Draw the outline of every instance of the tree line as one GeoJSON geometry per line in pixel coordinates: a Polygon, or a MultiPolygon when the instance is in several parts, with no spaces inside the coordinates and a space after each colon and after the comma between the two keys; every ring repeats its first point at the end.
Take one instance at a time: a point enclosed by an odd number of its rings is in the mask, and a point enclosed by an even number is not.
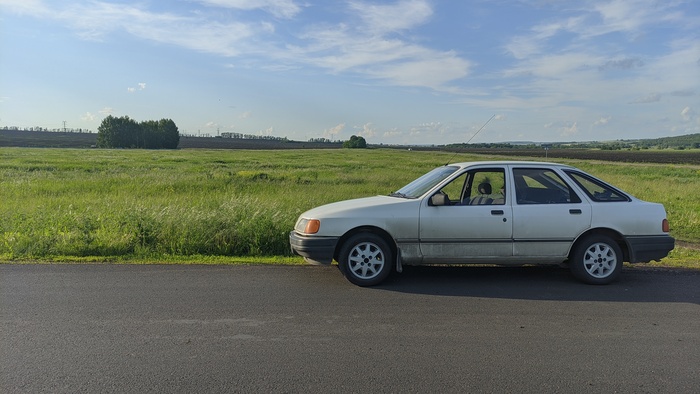
{"type": "Polygon", "coordinates": [[[287,142],[289,141],[287,137],[280,137],[268,135],[258,135],[248,134],[229,132],[223,132],[219,135],[222,138],[241,139],[258,140],[263,140],[278,141],[287,142]]]}
{"type": "Polygon", "coordinates": [[[7,126],[0,126],[0,131],[18,131],[41,132],[52,132],[75,133],[92,133],[94,132],[88,129],[78,128],[51,128],[51,129],[44,127],[29,127],[7,126]]]}
{"type": "Polygon", "coordinates": [[[158,121],[152,120],[144,121],[139,123],[127,116],[121,117],[115,117],[109,114],[102,122],[98,129],[97,143],[97,147],[102,148],[131,148],[154,149],[176,149],[179,143],[180,136],[176,124],[170,119],[162,119],[158,121]]]}

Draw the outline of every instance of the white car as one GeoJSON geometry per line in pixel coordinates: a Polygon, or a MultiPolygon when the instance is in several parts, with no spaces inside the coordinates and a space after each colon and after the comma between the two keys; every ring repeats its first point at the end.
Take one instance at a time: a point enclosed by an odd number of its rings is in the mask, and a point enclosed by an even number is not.
{"type": "Polygon", "coordinates": [[[334,258],[348,280],[360,286],[369,286],[381,283],[394,270],[401,272],[403,265],[451,264],[492,264],[507,265],[567,263],[575,276],[586,283],[607,284],[618,278],[624,261],[636,263],[662,259],[673,249],[675,240],[669,234],[669,225],[663,205],[642,201],[574,167],[554,163],[499,161],[457,163],[436,168],[390,195],[347,200],[314,208],[301,215],[289,237],[292,251],[312,263],[330,264],[334,258]]]}

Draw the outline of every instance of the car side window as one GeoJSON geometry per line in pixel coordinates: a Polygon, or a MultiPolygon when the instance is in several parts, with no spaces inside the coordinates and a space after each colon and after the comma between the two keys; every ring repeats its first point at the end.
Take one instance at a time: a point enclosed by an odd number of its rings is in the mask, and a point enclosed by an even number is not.
{"type": "Polygon", "coordinates": [[[439,192],[445,194],[449,200],[449,205],[456,206],[479,205],[505,205],[505,172],[501,169],[481,169],[463,173],[442,188],[439,192]]]}
{"type": "Polygon", "coordinates": [[[612,202],[629,201],[629,198],[621,192],[604,183],[599,180],[582,173],[571,171],[565,171],[568,176],[594,201],[599,202],[612,202]]]}
{"type": "Polygon", "coordinates": [[[440,193],[442,193],[446,195],[449,201],[449,205],[462,205],[463,193],[464,193],[466,178],[467,180],[467,173],[465,172],[440,189],[440,193]]]}
{"type": "Polygon", "coordinates": [[[484,169],[470,172],[470,177],[468,185],[467,196],[468,205],[505,205],[506,201],[505,190],[505,171],[501,169],[484,169]]]}
{"type": "Polygon", "coordinates": [[[518,205],[537,204],[549,204],[580,203],[581,199],[576,194],[560,176],[550,169],[536,168],[516,168],[513,170],[516,192],[516,201],[518,205]]]}

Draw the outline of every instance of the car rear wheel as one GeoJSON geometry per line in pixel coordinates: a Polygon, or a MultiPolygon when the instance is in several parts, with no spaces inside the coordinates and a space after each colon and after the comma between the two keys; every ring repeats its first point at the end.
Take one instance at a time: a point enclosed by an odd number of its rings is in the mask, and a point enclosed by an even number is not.
{"type": "Polygon", "coordinates": [[[359,233],[349,238],[342,246],[339,255],[339,267],[344,276],[351,282],[360,286],[371,286],[379,284],[387,278],[391,272],[392,268],[392,252],[388,244],[380,237],[371,233],[359,233]]]}
{"type": "Polygon", "coordinates": [[[619,277],[623,263],[621,249],[614,240],[607,236],[601,235],[591,235],[580,241],[576,246],[571,258],[570,265],[572,273],[583,282],[591,284],[607,284],[612,282],[619,277]]]}

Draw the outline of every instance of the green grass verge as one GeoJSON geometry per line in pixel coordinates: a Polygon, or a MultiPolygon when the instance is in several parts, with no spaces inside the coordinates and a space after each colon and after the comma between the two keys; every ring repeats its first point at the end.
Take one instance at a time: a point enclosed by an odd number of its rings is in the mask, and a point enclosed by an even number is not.
{"type": "MultiPolygon", "coordinates": [[[[659,262],[653,262],[648,264],[649,266],[660,267],[685,268],[694,269],[700,269],[700,250],[677,246],[669,255],[669,256],[663,259],[659,262]]],[[[640,266],[645,266],[645,264],[641,264],[640,266]]]]}
{"type": "Polygon", "coordinates": [[[306,262],[299,256],[224,256],[198,255],[182,256],[163,255],[154,257],[134,256],[57,256],[40,259],[11,259],[6,256],[0,256],[0,264],[123,264],[146,265],[166,264],[175,265],[306,265],[306,262]]]}

